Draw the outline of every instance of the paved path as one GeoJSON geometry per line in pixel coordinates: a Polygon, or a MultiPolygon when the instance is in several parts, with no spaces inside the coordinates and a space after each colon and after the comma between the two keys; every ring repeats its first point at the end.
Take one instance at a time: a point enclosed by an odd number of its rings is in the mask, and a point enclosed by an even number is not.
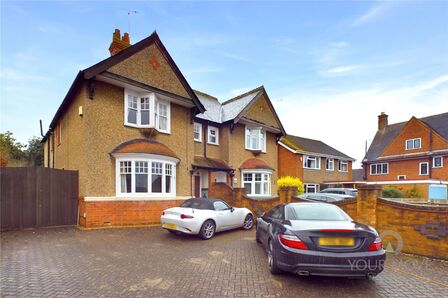
{"type": "Polygon", "coordinates": [[[407,297],[448,297],[448,263],[415,256],[388,256],[385,271],[372,280],[349,280],[342,278],[303,277],[287,274],[273,277],[267,270],[265,251],[255,242],[254,231],[235,231],[219,234],[211,240],[204,241],[188,236],[176,236],[155,227],[82,231],[72,228],[42,229],[32,231],[6,232],[1,235],[1,296],[42,297],[88,296],[113,297],[119,296],[148,297],[327,297],[373,297],[384,296],[407,297]]]}

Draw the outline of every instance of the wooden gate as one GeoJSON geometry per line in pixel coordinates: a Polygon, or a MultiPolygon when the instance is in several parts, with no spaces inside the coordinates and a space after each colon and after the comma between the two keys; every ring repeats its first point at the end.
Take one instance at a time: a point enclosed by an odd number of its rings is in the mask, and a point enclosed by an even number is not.
{"type": "Polygon", "coordinates": [[[78,203],[78,172],[65,170],[37,167],[30,167],[26,168],[0,168],[0,189],[1,231],[7,230],[54,226],[74,225],[77,223],[78,203]]]}

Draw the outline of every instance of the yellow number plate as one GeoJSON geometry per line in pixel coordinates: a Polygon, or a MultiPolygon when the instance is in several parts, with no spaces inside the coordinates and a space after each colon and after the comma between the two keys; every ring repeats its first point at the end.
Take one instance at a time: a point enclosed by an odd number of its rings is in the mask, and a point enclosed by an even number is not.
{"type": "Polygon", "coordinates": [[[163,223],[163,228],[172,229],[172,230],[176,230],[176,225],[174,224],[169,223],[165,223],[164,225],[163,223]]]}
{"type": "Polygon", "coordinates": [[[355,243],[354,238],[327,238],[323,237],[325,238],[319,238],[319,245],[322,246],[354,246],[355,243]]]}

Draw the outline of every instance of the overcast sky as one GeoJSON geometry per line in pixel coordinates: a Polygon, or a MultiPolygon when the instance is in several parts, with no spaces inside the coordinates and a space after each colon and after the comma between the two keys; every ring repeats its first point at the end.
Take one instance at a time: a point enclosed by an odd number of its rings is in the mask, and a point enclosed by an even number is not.
{"type": "Polygon", "coordinates": [[[264,85],[288,133],[320,140],[357,159],[354,167],[359,167],[366,141],[371,141],[377,129],[377,115],[383,111],[389,114],[389,123],[405,121],[413,116],[422,117],[448,111],[448,1],[350,2],[332,1],[309,2],[87,2],[1,2],[1,131],[11,130],[22,143],[39,134],[39,119],[43,120],[45,130],[79,70],[88,67],[109,56],[108,49],[115,27],[127,32],[130,20],[131,42],[136,43],[156,30],[170,53],[192,87],[224,100],[253,88],[264,85]],[[138,12],[128,17],[129,10],[138,12]]]}

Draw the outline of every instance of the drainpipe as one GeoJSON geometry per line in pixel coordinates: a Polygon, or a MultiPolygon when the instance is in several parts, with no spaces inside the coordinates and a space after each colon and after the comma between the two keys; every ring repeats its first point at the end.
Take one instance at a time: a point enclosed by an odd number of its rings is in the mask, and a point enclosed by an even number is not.
{"type": "MultiPolygon", "coordinates": [[[[433,160],[431,154],[429,157],[428,167],[429,167],[428,171],[429,175],[429,179],[432,179],[432,162],[433,160]]],[[[430,133],[429,138],[430,142],[429,143],[429,152],[432,152],[433,143],[433,139],[432,134],[433,136],[432,130],[430,127],[429,135],[430,133]]]]}
{"type": "Polygon", "coordinates": [[[52,140],[52,147],[53,151],[52,152],[52,168],[54,168],[55,150],[55,146],[54,148],[55,143],[54,138],[54,134],[55,133],[51,132],[52,140]]]}

